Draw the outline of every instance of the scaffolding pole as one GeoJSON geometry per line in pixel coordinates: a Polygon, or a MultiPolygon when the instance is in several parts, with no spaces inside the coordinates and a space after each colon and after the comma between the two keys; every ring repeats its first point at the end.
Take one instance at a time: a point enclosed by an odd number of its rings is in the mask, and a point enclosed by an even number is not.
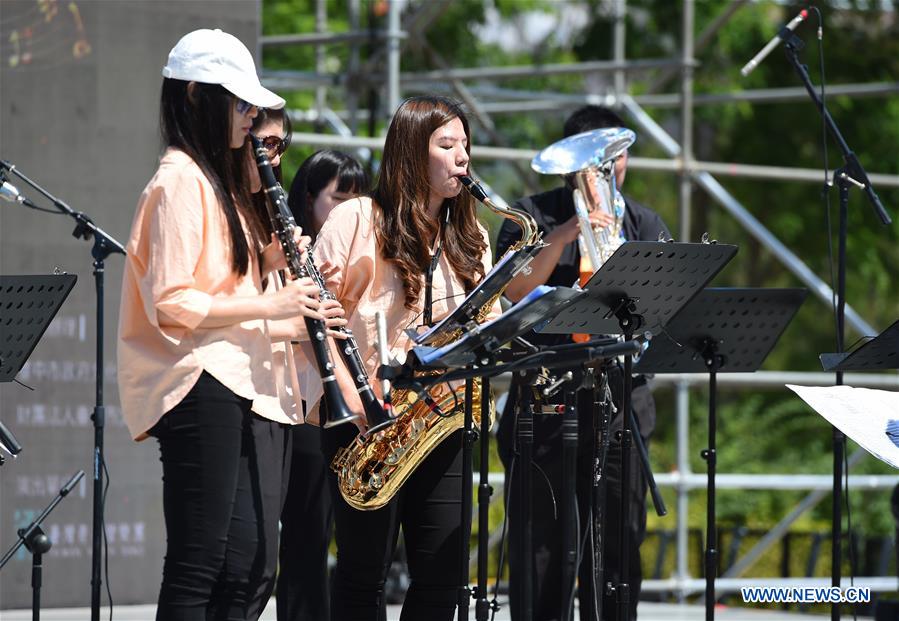
{"type": "Polygon", "coordinates": [[[388,2],[388,40],[387,103],[387,117],[391,119],[400,103],[400,52],[402,32],[400,26],[400,5],[398,1],[388,2]]]}
{"type": "MultiPolygon", "coordinates": [[[[686,161],[692,161],[693,154],[693,73],[691,64],[693,60],[693,52],[695,7],[694,0],[684,0],[682,7],[682,33],[681,60],[682,64],[680,121],[681,125],[681,157],[686,161]]],[[[691,231],[692,192],[693,178],[688,171],[682,171],[679,175],[679,240],[692,240],[691,231]]]]}

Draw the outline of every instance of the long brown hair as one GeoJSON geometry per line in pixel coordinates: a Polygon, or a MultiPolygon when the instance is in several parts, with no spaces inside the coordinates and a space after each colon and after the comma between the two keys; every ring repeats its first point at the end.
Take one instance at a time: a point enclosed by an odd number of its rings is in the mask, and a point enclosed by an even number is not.
{"type": "MultiPolygon", "coordinates": [[[[408,99],[398,108],[388,129],[379,175],[372,197],[379,209],[374,220],[378,247],[384,258],[395,265],[403,282],[406,308],[414,309],[423,288],[423,273],[427,270],[430,260],[429,240],[439,231],[439,222],[429,217],[429,139],[434,131],[456,118],[461,121],[468,141],[465,151],[470,152],[470,133],[468,121],[460,105],[452,99],[439,96],[420,96],[408,99]]],[[[449,220],[443,232],[442,243],[443,253],[468,293],[485,274],[481,259],[487,247],[477,224],[475,201],[465,190],[455,197],[443,201],[440,221],[449,209],[449,220]]]]}
{"type": "Polygon", "coordinates": [[[232,270],[241,276],[248,272],[250,251],[257,253],[263,244],[267,243],[268,227],[251,206],[247,168],[250,152],[246,144],[237,150],[230,147],[231,125],[231,112],[235,98],[221,86],[196,82],[192,97],[188,93],[190,82],[164,77],[160,105],[160,129],[165,146],[181,149],[194,160],[211,184],[225,216],[229,231],[232,270]],[[257,248],[251,248],[239,216],[240,212],[244,215],[257,248]]]}

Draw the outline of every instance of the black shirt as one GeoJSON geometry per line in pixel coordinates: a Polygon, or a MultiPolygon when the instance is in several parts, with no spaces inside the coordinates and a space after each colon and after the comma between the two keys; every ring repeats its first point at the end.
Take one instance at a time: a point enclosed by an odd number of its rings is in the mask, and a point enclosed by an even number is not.
{"type": "MultiPolygon", "coordinates": [[[[576,214],[572,191],[565,186],[550,191],[524,198],[514,204],[514,208],[523,210],[532,216],[544,236],[576,214]]],[[[625,239],[635,241],[656,241],[663,232],[666,240],[671,237],[668,228],[656,212],[626,197],[626,207],[623,225],[625,239]]],[[[534,418],[535,458],[539,460],[559,455],[561,418],[557,416],[534,418]]],[[[580,262],[579,242],[575,240],[564,247],[558,263],[544,284],[570,287],[578,281],[580,262]]],[[[655,427],[655,409],[651,393],[643,381],[632,393],[632,404],[644,440],[648,439],[655,427]]],[[[592,427],[592,391],[579,391],[579,452],[592,450],[590,431],[592,427]]],[[[513,416],[509,415],[514,404],[510,398],[500,421],[498,432],[499,454],[508,467],[513,439],[513,416]]],[[[513,244],[521,239],[521,229],[514,221],[504,220],[496,242],[496,258],[501,257],[513,244]]],[[[531,332],[524,338],[534,344],[549,345],[570,341],[570,335],[541,334],[531,332]]],[[[615,404],[620,404],[620,380],[611,383],[615,404]]],[[[611,429],[620,428],[620,417],[616,417],[611,429]]],[[[518,382],[513,378],[513,389],[518,382]]]]}

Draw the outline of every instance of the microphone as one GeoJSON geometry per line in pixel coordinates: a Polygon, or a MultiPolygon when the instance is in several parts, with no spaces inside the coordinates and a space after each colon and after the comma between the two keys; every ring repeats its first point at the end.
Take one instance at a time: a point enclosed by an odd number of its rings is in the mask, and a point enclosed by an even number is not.
{"type": "Polygon", "coordinates": [[[0,181],[2,181],[2,185],[0,185],[0,197],[9,202],[23,204],[29,207],[34,207],[36,206],[14,186],[8,182],[4,176],[0,174],[0,181]]]}
{"type": "Polygon", "coordinates": [[[741,74],[745,77],[755,69],[787,36],[787,31],[794,32],[800,23],[806,19],[808,15],[808,11],[804,9],[801,12],[781,29],[776,36],[769,41],[741,70],[741,74]]]}
{"type": "Polygon", "coordinates": [[[0,195],[5,201],[23,203],[26,199],[19,191],[16,187],[0,177],[2,180],[2,186],[0,186],[0,195]]]}
{"type": "Polygon", "coordinates": [[[0,447],[8,452],[11,456],[15,457],[21,452],[22,448],[11,431],[5,427],[0,420],[0,447]]]}

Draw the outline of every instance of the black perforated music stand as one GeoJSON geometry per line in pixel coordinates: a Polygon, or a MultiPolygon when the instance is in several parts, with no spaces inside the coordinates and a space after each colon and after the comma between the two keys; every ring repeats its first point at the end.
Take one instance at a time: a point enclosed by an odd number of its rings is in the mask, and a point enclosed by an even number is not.
{"type": "Polygon", "coordinates": [[[709,414],[708,425],[709,447],[700,453],[708,468],[707,499],[707,529],[705,559],[706,586],[705,619],[711,621],[714,617],[714,586],[717,573],[717,535],[715,521],[716,429],[716,377],[719,372],[752,372],[758,369],[808,294],[805,289],[769,289],[709,288],[699,293],[665,328],[664,334],[655,338],[648,349],[633,366],[638,373],[664,373],[709,372],[709,414]]]}
{"type": "MultiPolygon", "coordinates": [[[[584,295],[553,318],[542,331],[549,333],[623,334],[626,341],[639,331],[657,332],[715,276],[737,252],[737,246],[724,244],[632,241],[623,243],[592,277],[584,287],[584,295]]],[[[618,620],[626,620],[630,613],[630,599],[628,543],[630,468],[630,450],[633,439],[630,415],[622,418],[621,445],[621,519],[619,534],[620,582],[614,586],[618,620]]],[[[630,413],[630,395],[632,388],[632,356],[625,356],[621,412],[630,413]]],[[[563,468],[573,469],[574,452],[563,443],[563,468]]],[[[563,567],[563,585],[570,576],[571,567],[563,567]]],[[[566,409],[566,415],[572,422],[576,434],[576,418],[566,409]]],[[[567,597],[563,590],[563,600],[567,597]]]]}
{"type": "Polygon", "coordinates": [[[634,305],[628,314],[640,317],[642,325],[631,326],[633,330],[641,329],[655,331],[665,324],[724,267],[737,251],[737,246],[724,244],[632,241],[624,243],[590,279],[584,287],[584,297],[559,313],[541,332],[560,334],[582,333],[593,334],[622,334],[624,329],[619,321],[628,301],[634,305]]]}
{"type": "Polygon", "coordinates": [[[899,369],[899,319],[876,337],[848,353],[826,353],[819,355],[823,368],[828,371],[873,370],[899,369]]]}
{"type": "Polygon", "coordinates": [[[73,274],[61,274],[57,275],[32,275],[0,276],[0,381],[5,382],[12,381],[32,352],[76,282],[77,276],[73,274]]]}
{"type": "MultiPolygon", "coordinates": [[[[77,275],[57,275],[11,276],[0,276],[0,382],[12,382],[28,358],[76,282],[77,275]]],[[[14,457],[21,449],[10,432],[0,425],[3,431],[0,446],[8,450],[14,457]],[[11,441],[8,446],[4,440],[7,433],[11,441]]],[[[4,465],[5,459],[0,454],[0,466],[4,465]]]]}

